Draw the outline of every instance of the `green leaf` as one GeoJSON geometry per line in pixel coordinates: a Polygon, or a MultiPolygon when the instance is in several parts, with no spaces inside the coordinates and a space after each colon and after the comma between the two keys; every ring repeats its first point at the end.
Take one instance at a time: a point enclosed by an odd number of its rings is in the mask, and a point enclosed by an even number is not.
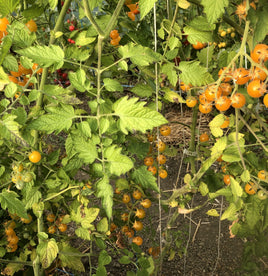
{"type": "Polygon", "coordinates": [[[190,83],[194,86],[200,86],[214,82],[212,76],[208,73],[206,68],[200,65],[200,62],[196,61],[192,61],[186,62],[188,61],[181,61],[179,65],[179,69],[182,73],[180,75],[181,80],[185,83],[189,84],[190,83]]]}
{"type": "Polygon", "coordinates": [[[146,84],[136,84],[134,88],[131,89],[131,92],[135,94],[140,97],[149,97],[153,95],[154,91],[150,85],[146,84]]]}
{"type": "Polygon", "coordinates": [[[53,239],[51,239],[47,241],[42,241],[38,244],[37,249],[37,253],[40,257],[40,259],[43,268],[48,268],[56,258],[59,251],[56,241],[53,239]]]}
{"type": "Polygon", "coordinates": [[[146,166],[142,166],[137,169],[136,169],[132,172],[131,177],[135,183],[139,183],[143,188],[147,189],[151,189],[157,192],[159,192],[159,189],[156,182],[156,178],[152,175],[152,173],[148,171],[146,166]]]}
{"type": "Polygon", "coordinates": [[[73,85],[78,91],[83,92],[86,90],[85,88],[86,74],[84,70],[83,69],[79,69],[75,72],[69,72],[68,76],[72,85],[73,85]]]}
{"type": "Polygon", "coordinates": [[[77,237],[79,237],[85,240],[89,240],[90,242],[91,238],[90,235],[90,231],[87,229],[80,227],[75,230],[75,235],[76,233],[77,237]]]}
{"type": "Polygon", "coordinates": [[[99,254],[98,261],[98,265],[102,266],[109,265],[107,264],[111,263],[112,259],[110,255],[108,254],[106,250],[102,250],[99,254]]]}
{"type": "Polygon", "coordinates": [[[223,220],[227,219],[232,220],[236,219],[235,218],[237,208],[236,207],[236,206],[232,201],[226,210],[225,210],[220,219],[223,220]]]}
{"type": "Polygon", "coordinates": [[[201,182],[199,186],[199,190],[202,196],[206,196],[209,192],[209,190],[207,184],[203,182],[201,182]]]}
{"type": "Polygon", "coordinates": [[[231,182],[230,184],[232,192],[232,194],[236,196],[241,197],[243,193],[243,190],[239,183],[232,177],[230,177],[231,182]]]}
{"type": "Polygon", "coordinates": [[[14,96],[17,91],[17,87],[15,83],[11,82],[12,83],[9,83],[6,87],[4,91],[5,95],[7,98],[11,98],[14,97],[14,96]]]}
{"type": "Polygon", "coordinates": [[[218,217],[219,215],[218,211],[215,209],[211,209],[207,211],[206,214],[210,216],[218,217]]]}
{"type": "Polygon", "coordinates": [[[4,38],[2,42],[3,47],[2,47],[1,51],[0,60],[0,64],[4,63],[3,62],[3,61],[7,55],[10,51],[10,49],[12,45],[12,39],[8,36],[4,38]]]}
{"type": "Polygon", "coordinates": [[[258,202],[258,198],[256,197],[252,197],[252,201],[251,203],[247,205],[245,216],[247,222],[250,229],[254,229],[254,228],[258,222],[259,221],[262,219],[261,212],[261,208],[259,203],[258,202]]]}
{"type": "Polygon", "coordinates": [[[218,197],[218,196],[222,195],[226,197],[228,197],[232,196],[232,193],[230,189],[225,187],[226,188],[223,188],[214,193],[209,193],[209,198],[213,199],[214,198],[218,197]]]}
{"type": "Polygon", "coordinates": [[[145,102],[136,102],[140,99],[136,98],[127,99],[129,98],[127,96],[122,98],[115,102],[113,106],[115,113],[115,115],[119,116],[119,125],[120,129],[124,134],[128,134],[128,131],[132,131],[136,130],[144,133],[148,130],[161,125],[167,123],[167,121],[161,114],[154,110],[149,109],[148,107],[144,107],[145,102]]]}
{"type": "Polygon", "coordinates": [[[3,17],[7,15],[12,13],[16,8],[20,1],[18,0],[0,0],[0,9],[1,17],[3,17]]]}
{"type": "Polygon", "coordinates": [[[204,12],[205,12],[207,16],[208,22],[213,23],[217,21],[222,15],[224,13],[226,6],[227,8],[229,4],[229,0],[202,0],[201,3],[204,7],[204,12]]]}
{"type": "Polygon", "coordinates": [[[119,259],[119,263],[122,264],[127,264],[131,263],[131,258],[130,260],[129,256],[125,256],[127,255],[123,256],[119,259]]]}
{"type": "Polygon", "coordinates": [[[186,0],[175,0],[178,4],[179,7],[183,9],[188,9],[189,8],[191,4],[186,0]]]}
{"type": "Polygon", "coordinates": [[[133,168],[133,164],[132,160],[128,157],[124,155],[121,154],[122,148],[116,148],[116,146],[114,145],[104,150],[104,156],[107,160],[110,173],[119,176],[127,172],[133,168]]]}
{"type": "Polygon", "coordinates": [[[184,30],[184,34],[187,35],[187,40],[192,44],[196,44],[197,42],[206,43],[213,41],[212,34],[212,32],[208,31],[201,31],[197,29],[195,29],[189,26],[185,26],[183,30],[184,30]]]}
{"type": "MultiPolygon", "coordinates": [[[[202,31],[211,31],[215,30],[216,27],[215,24],[210,24],[207,19],[206,17],[198,16],[193,19],[193,20],[188,23],[189,26],[197,30],[202,31]]],[[[188,37],[187,38],[188,40],[188,37]]]]}
{"type": "Polygon", "coordinates": [[[170,38],[168,42],[168,47],[169,45],[170,50],[174,50],[176,47],[180,47],[181,46],[181,42],[180,41],[177,37],[174,36],[170,38]]]}
{"type": "Polygon", "coordinates": [[[76,254],[80,255],[81,254],[79,250],[78,249],[71,246],[68,243],[64,242],[58,245],[60,250],[59,255],[59,259],[61,260],[62,264],[63,267],[67,267],[71,269],[73,269],[80,272],[85,272],[85,270],[82,260],[81,262],[81,257],[74,255],[76,254]]]}
{"type": "Polygon", "coordinates": [[[49,5],[52,10],[54,10],[56,8],[58,1],[59,0],[49,0],[49,5]]]}
{"type": "Polygon", "coordinates": [[[17,50],[17,52],[21,55],[25,56],[33,60],[33,62],[39,64],[39,66],[44,67],[48,67],[54,65],[54,70],[58,69],[62,67],[64,63],[64,52],[61,48],[61,47],[54,45],[47,46],[43,46],[37,45],[38,46],[34,46],[26,48],[21,50],[17,50]]]}
{"type": "Polygon", "coordinates": [[[38,187],[32,187],[28,188],[29,185],[27,185],[26,193],[24,198],[23,201],[24,204],[26,209],[30,209],[33,205],[33,204],[38,203],[38,202],[42,195],[38,187]]]}
{"type": "Polygon", "coordinates": [[[105,78],[104,80],[103,78],[104,85],[107,91],[111,91],[112,92],[116,91],[123,92],[123,88],[119,81],[118,81],[114,79],[105,78]]]}
{"type": "Polygon", "coordinates": [[[40,6],[34,4],[32,5],[28,8],[22,11],[23,18],[24,16],[26,20],[32,19],[33,18],[38,17],[44,12],[42,8],[40,8],[40,6]]]}
{"type": "Polygon", "coordinates": [[[47,108],[47,109],[50,114],[46,114],[34,120],[28,125],[30,129],[37,129],[35,130],[45,131],[49,134],[55,131],[56,133],[57,134],[63,130],[68,130],[72,125],[72,121],[75,116],[74,109],[72,106],[63,104],[59,106],[47,108]]]}
{"type": "Polygon", "coordinates": [[[79,158],[81,158],[85,163],[89,163],[89,164],[93,163],[98,156],[97,150],[95,144],[93,144],[92,140],[87,139],[82,136],[73,135],[72,138],[75,151],[78,153],[79,158]]]}
{"type": "Polygon", "coordinates": [[[100,232],[106,233],[108,230],[108,221],[106,217],[102,219],[98,222],[97,227],[97,231],[100,232]]]}
{"type": "Polygon", "coordinates": [[[167,75],[168,79],[172,86],[176,86],[178,80],[178,76],[177,73],[174,68],[174,64],[171,63],[168,63],[164,64],[161,68],[161,72],[167,75]]]}
{"type": "Polygon", "coordinates": [[[85,46],[92,43],[96,40],[96,37],[88,37],[87,35],[87,31],[81,31],[83,32],[79,32],[77,36],[75,37],[75,41],[76,45],[81,46],[85,46]]]}
{"type": "Polygon", "coordinates": [[[7,209],[10,213],[15,214],[16,214],[20,217],[27,219],[28,217],[26,210],[23,204],[18,198],[18,194],[13,191],[11,191],[3,190],[1,194],[0,192],[0,201],[2,209],[7,209]]]}
{"type": "Polygon", "coordinates": [[[172,21],[167,19],[164,19],[161,24],[162,28],[164,28],[165,31],[169,34],[170,34],[170,32],[175,35],[179,37],[179,38],[183,38],[182,37],[181,27],[175,22],[176,23],[172,23],[172,21]],[[171,27],[172,25],[172,29],[171,27]]]}
{"type": "Polygon", "coordinates": [[[246,183],[250,181],[250,172],[248,170],[244,170],[242,174],[241,175],[241,180],[246,183]]]}
{"type": "Polygon", "coordinates": [[[181,96],[177,93],[169,88],[166,87],[162,89],[165,93],[164,98],[165,99],[170,102],[177,103],[185,103],[185,101],[182,96],[181,96]]]}
{"type": "Polygon", "coordinates": [[[213,45],[210,46],[205,48],[197,52],[197,56],[199,60],[204,66],[208,67],[209,64],[212,59],[214,52],[214,50],[215,46],[213,45]]]}
{"type": "Polygon", "coordinates": [[[85,217],[89,223],[92,223],[97,217],[100,211],[100,209],[99,208],[95,208],[91,207],[93,208],[85,208],[84,211],[86,216],[85,217]]]}
{"type": "Polygon", "coordinates": [[[120,179],[117,179],[115,184],[117,189],[120,191],[124,190],[125,189],[129,189],[129,181],[128,183],[127,179],[123,178],[118,178],[120,179]]]}
{"type": "Polygon", "coordinates": [[[157,0],[140,0],[139,3],[140,12],[140,16],[141,20],[149,13],[154,6],[154,5],[157,0]]]}
{"type": "Polygon", "coordinates": [[[258,43],[262,42],[265,38],[268,32],[268,20],[267,22],[268,15],[268,11],[267,9],[262,11],[257,11],[257,20],[258,20],[256,25],[254,28],[254,36],[253,34],[254,45],[256,45],[258,43]]]}
{"type": "Polygon", "coordinates": [[[140,45],[134,45],[132,43],[119,47],[118,51],[124,59],[130,58],[132,62],[133,63],[139,66],[147,66],[151,64],[160,60],[161,59],[161,55],[160,54],[155,52],[151,49],[147,47],[144,47],[140,45]]]}
{"type": "Polygon", "coordinates": [[[102,199],[102,203],[103,207],[105,210],[108,217],[109,218],[111,218],[112,214],[113,200],[113,189],[111,185],[109,183],[109,179],[107,175],[106,175],[96,183],[97,191],[97,197],[103,198],[102,199]]]}
{"type": "MultiPolygon", "coordinates": [[[[105,30],[111,18],[111,15],[105,14],[107,15],[103,15],[95,19],[96,23],[99,25],[100,29],[105,30]]],[[[91,25],[88,27],[87,34],[88,37],[93,36],[97,36],[98,34],[98,33],[94,27],[95,26],[91,25]]],[[[97,1],[95,0],[92,2],[97,1]]],[[[90,0],[89,4],[91,2],[90,0]]]]}

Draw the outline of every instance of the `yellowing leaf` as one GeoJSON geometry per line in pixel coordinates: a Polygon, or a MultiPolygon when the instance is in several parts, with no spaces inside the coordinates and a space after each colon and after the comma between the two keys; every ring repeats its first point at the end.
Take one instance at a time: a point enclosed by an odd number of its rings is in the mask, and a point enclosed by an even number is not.
{"type": "Polygon", "coordinates": [[[207,211],[206,214],[210,216],[218,217],[219,215],[218,211],[215,209],[211,209],[207,211]]]}
{"type": "Polygon", "coordinates": [[[183,9],[188,9],[191,4],[186,0],[176,0],[176,2],[177,2],[179,7],[183,9]]]}

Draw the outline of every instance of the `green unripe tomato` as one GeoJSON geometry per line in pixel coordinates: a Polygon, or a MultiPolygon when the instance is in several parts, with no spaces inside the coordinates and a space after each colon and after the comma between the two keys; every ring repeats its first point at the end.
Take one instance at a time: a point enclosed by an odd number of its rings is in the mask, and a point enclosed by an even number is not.
{"type": "Polygon", "coordinates": [[[263,192],[265,191],[259,190],[257,194],[257,195],[260,200],[264,200],[268,198],[267,193],[263,192]]]}

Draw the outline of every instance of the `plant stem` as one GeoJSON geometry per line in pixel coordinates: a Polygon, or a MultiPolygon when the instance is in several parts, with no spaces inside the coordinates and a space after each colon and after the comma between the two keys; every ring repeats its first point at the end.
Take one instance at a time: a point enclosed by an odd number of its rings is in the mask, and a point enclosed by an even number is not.
{"type": "Polygon", "coordinates": [[[78,188],[81,186],[72,186],[70,187],[69,187],[56,194],[53,195],[43,200],[43,202],[45,202],[57,197],[58,196],[64,193],[69,190],[78,188]]]}
{"type": "MultiPolygon", "coordinates": [[[[193,109],[192,119],[191,130],[191,139],[189,145],[189,151],[192,152],[196,152],[195,140],[196,132],[195,134],[196,129],[198,113],[198,106],[196,105],[193,109]]],[[[189,158],[191,166],[191,170],[192,174],[194,174],[196,173],[195,162],[195,156],[190,156],[189,158]]]]}

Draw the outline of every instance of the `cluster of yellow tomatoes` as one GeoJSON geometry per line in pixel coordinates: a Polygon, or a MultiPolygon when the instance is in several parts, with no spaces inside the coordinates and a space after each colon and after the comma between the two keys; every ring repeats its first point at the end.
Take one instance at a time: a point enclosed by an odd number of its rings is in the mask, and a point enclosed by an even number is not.
{"type": "MultiPolygon", "coordinates": [[[[253,98],[261,98],[264,94],[263,101],[264,105],[268,108],[268,96],[265,82],[267,75],[263,69],[265,69],[264,62],[268,60],[268,45],[262,44],[258,44],[251,53],[251,57],[254,62],[259,64],[259,66],[253,66],[249,69],[243,68],[244,67],[232,69],[228,67],[225,67],[220,70],[218,75],[222,82],[218,85],[216,84],[212,84],[206,87],[199,97],[189,95],[186,99],[186,105],[189,107],[193,107],[199,102],[199,112],[206,114],[211,112],[214,104],[218,111],[227,111],[231,106],[235,108],[242,108],[246,103],[246,97],[241,93],[233,92],[234,88],[230,81],[238,85],[243,85],[247,84],[247,94],[253,98]]],[[[187,91],[191,89],[193,85],[181,83],[180,87],[183,91],[187,91]]]]}
{"type": "Polygon", "coordinates": [[[67,224],[63,223],[62,224],[63,216],[59,216],[56,220],[56,216],[52,213],[50,213],[46,216],[46,220],[50,223],[52,223],[53,224],[48,227],[48,233],[53,234],[57,231],[57,229],[62,233],[66,231],[68,227],[67,224]]]}
{"type": "MultiPolygon", "coordinates": [[[[163,165],[165,164],[167,159],[165,155],[162,153],[164,152],[166,148],[166,144],[160,139],[159,138],[156,142],[156,135],[154,134],[148,134],[147,139],[150,143],[151,143],[150,148],[148,155],[144,158],[144,165],[146,165],[148,170],[149,171],[154,175],[158,174],[160,178],[165,179],[168,175],[167,171],[166,170],[163,165]],[[154,149],[156,150],[155,156],[156,154],[156,158],[154,158],[153,148],[154,149]]],[[[163,125],[165,126],[160,127],[159,131],[162,136],[169,136],[171,133],[171,128],[167,125],[163,125]]]]}

